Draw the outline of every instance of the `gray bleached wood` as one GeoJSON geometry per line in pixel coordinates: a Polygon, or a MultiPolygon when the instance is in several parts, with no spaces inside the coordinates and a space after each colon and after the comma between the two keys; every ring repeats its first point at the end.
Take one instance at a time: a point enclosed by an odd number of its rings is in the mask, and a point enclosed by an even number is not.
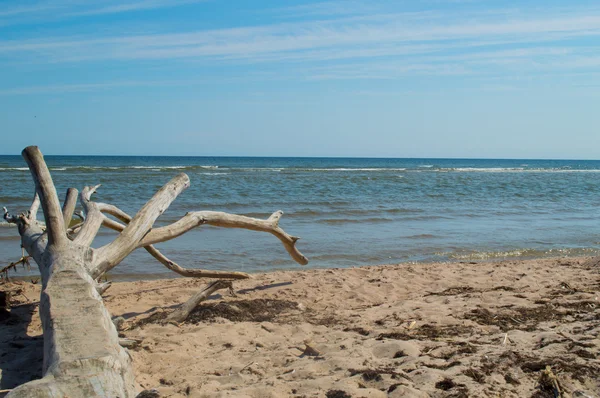
{"type": "Polygon", "coordinates": [[[139,247],[166,241],[173,239],[196,227],[204,224],[221,227],[230,228],[239,228],[270,233],[277,237],[283,244],[285,248],[293,259],[300,264],[305,265],[308,263],[308,259],[297,249],[295,245],[299,238],[289,235],[278,225],[283,212],[279,211],[272,214],[267,220],[263,220],[239,215],[212,211],[188,212],[182,219],[170,225],[154,229],[147,234],[139,243],[139,247]]]}
{"type": "Polygon", "coordinates": [[[128,255],[137,248],[139,242],[151,229],[156,220],[169,206],[181,192],[189,186],[189,178],[186,174],[181,173],[170,181],[157,192],[142,208],[133,218],[126,227],[115,240],[97,250],[98,265],[94,271],[96,277],[104,273],[119,263],[128,255]]]}
{"type": "MultiPolygon", "coordinates": [[[[149,245],[144,247],[144,249],[167,268],[178,274],[186,277],[199,278],[245,279],[252,277],[247,273],[235,271],[222,271],[198,269],[191,269],[182,267],[165,256],[156,248],[152,245],[149,245]]],[[[103,213],[108,213],[128,224],[133,218],[116,206],[94,201],[93,205],[103,213]]],[[[103,226],[118,232],[122,232],[126,226],[103,215],[102,226],[103,226]]],[[[82,224],[77,224],[68,232],[76,232],[82,224]]],[[[102,276],[98,271],[96,279],[102,276]]],[[[104,273],[110,270],[108,268],[104,273]]]]}
{"type": "MultiPolygon", "coordinates": [[[[17,224],[23,248],[31,255],[38,265],[42,281],[42,290],[39,310],[44,336],[44,353],[43,378],[23,384],[10,392],[7,398],[34,397],[112,397],[129,398],[137,396],[130,355],[121,347],[117,331],[100,295],[110,284],[97,284],[96,279],[115,266],[133,250],[143,247],[169,268],[183,275],[198,277],[214,276],[234,278],[248,277],[243,273],[224,273],[209,271],[183,269],[160,253],[152,244],[174,238],[197,226],[204,224],[269,232],[280,239],[292,257],[303,265],[308,261],[294,246],[298,238],[289,235],[277,225],[282,212],[275,212],[267,221],[217,212],[203,212],[189,213],[179,221],[169,226],[152,230],[154,222],[189,184],[189,178],[184,174],[177,176],[167,184],[132,218],[115,206],[91,202],[91,196],[100,186],[85,187],[80,194],[80,201],[85,213],[84,222],[72,228],[68,228],[75,206],[76,189],[69,190],[62,209],[48,169],[38,148],[32,146],[25,149],[22,154],[29,166],[37,190],[29,211],[14,217],[5,208],[4,217],[8,222],[17,224]],[[90,247],[101,225],[121,232],[115,240],[102,248],[96,249],[90,247]],[[37,221],[36,214],[41,204],[47,225],[37,221]],[[113,216],[125,224],[109,219],[102,212],[113,216]]],[[[180,310],[189,313],[197,303],[209,295],[211,290],[224,287],[227,282],[220,281],[212,284],[183,304],[180,310]]]]}
{"type": "Polygon", "coordinates": [[[202,301],[208,298],[213,293],[218,290],[232,287],[231,281],[218,280],[209,284],[173,311],[166,317],[165,322],[171,322],[180,323],[186,320],[189,315],[198,305],[202,301]]]}
{"type": "Polygon", "coordinates": [[[29,147],[22,151],[31,171],[46,219],[47,231],[43,231],[39,223],[24,215],[15,220],[19,227],[23,246],[38,264],[42,278],[42,290],[39,309],[44,335],[44,353],[43,378],[21,385],[9,393],[8,397],[96,397],[105,396],[125,398],[135,396],[134,376],[129,355],[119,344],[117,332],[96,288],[96,284],[87,271],[87,265],[94,256],[91,248],[78,245],[68,240],[62,212],[54,186],[42,155],[37,147],[29,147]]]}
{"type": "Polygon", "coordinates": [[[96,289],[99,294],[101,295],[112,286],[112,282],[108,281],[109,282],[100,283],[96,285],[96,289]]]}
{"type": "Polygon", "coordinates": [[[42,155],[38,148],[30,146],[24,149],[22,154],[28,165],[36,187],[36,191],[39,197],[45,218],[49,242],[54,245],[59,246],[64,245],[68,241],[62,213],[57,194],[48,169],[45,163],[42,155]]]}
{"type": "Polygon", "coordinates": [[[65,201],[64,200],[62,211],[65,228],[69,228],[73,215],[76,206],[78,194],[78,190],[74,188],[69,188],[67,191],[65,201]]]}
{"type": "MultiPolygon", "coordinates": [[[[148,245],[143,247],[144,249],[167,268],[178,274],[186,277],[199,278],[211,278],[234,279],[246,279],[251,277],[249,274],[237,271],[221,271],[213,270],[195,269],[183,268],[165,256],[157,249],[152,245],[148,245]]],[[[124,230],[125,226],[111,219],[105,218],[103,225],[104,226],[119,232],[124,230]]],[[[119,210],[125,220],[128,216],[131,219],[127,214],[119,210]]]]}
{"type": "Polygon", "coordinates": [[[37,215],[40,205],[40,201],[39,196],[36,192],[32,201],[29,212],[29,217],[32,221],[37,219],[37,215]]]}
{"type": "Polygon", "coordinates": [[[85,246],[91,245],[99,230],[102,224],[103,216],[93,201],[91,201],[91,196],[101,185],[97,185],[93,187],[86,186],[80,193],[80,200],[84,213],[84,219],[83,224],[79,230],[73,242],[80,245],[85,246]]]}

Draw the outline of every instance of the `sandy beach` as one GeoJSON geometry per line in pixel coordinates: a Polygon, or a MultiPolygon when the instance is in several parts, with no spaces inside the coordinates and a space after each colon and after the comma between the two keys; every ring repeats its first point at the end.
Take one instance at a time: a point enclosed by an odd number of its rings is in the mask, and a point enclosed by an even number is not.
{"type": "MultiPolygon", "coordinates": [[[[124,317],[121,336],[141,341],[138,347],[130,349],[140,390],[156,388],[165,397],[554,397],[554,375],[564,397],[598,397],[600,393],[600,339],[600,269],[597,262],[589,258],[554,258],[486,263],[419,263],[336,269],[285,271],[255,274],[253,279],[234,282],[235,296],[223,289],[199,306],[185,323],[161,325],[155,320],[207,284],[205,280],[179,279],[115,283],[103,296],[112,315],[124,317]]],[[[41,376],[43,345],[37,308],[40,285],[16,281],[0,288],[13,291],[11,315],[0,322],[0,389],[6,390],[41,376]]]]}

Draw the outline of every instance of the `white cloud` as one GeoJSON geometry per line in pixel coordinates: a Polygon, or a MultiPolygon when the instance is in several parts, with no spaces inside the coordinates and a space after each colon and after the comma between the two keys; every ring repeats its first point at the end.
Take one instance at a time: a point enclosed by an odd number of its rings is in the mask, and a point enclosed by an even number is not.
{"type": "Polygon", "coordinates": [[[69,84],[60,84],[20,87],[4,89],[0,89],[0,95],[24,95],[31,94],[54,93],[67,93],[99,91],[129,87],[149,87],[182,86],[188,86],[192,84],[199,83],[201,81],[112,81],[114,82],[91,83],[69,84]]]}
{"type": "MultiPolygon", "coordinates": [[[[504,67],[514,71],[563,71],[567,69],[590,68],[598,66],[597,54],[600,46],[569,46],[569,40],[600,36],[600,9],[584,9],[508,10],[491,10],[456,13],[435,11],[381,14],[337,13],[341,3],[333,1],[320,4],[316,9],[329,10],[332,17],[326,20],[310,20],[219,29],[118,36],[76,36],[0,41],[0,63],[65,63],[134,62],[148,60],[169,60],[173,62],[198,62],[203,65],[296,63],[301,65],[272,73],[312,79],[390,79],[413,75],[432,75],[436,76],[498,74],[504,67]]],[[[107,3],[93,2],[84,13],[99,14],[170,6],[174,4],[165,0],[139,0],[126,3],[98,6],[107,3]]],[[[299,12],[308,8],[301,6],[277,10],[288,12],[299,12]]],[[[179,0],[179,5],[198,0],[179,0]]]]}
{"type": "Polygon", "coordinates": [[[73,17],[94,15],[111,14],[144,10],[175,7],[190,4],[197,3],[205,0],[140,0],[142,1],[128,2],[120,2],[106,6],[98,6],[87,9],[71,12],[64,15],[67,17],[73,17]]]}
{"type": "Polygon", "coordinates": [[[6,26],[59,20],[98,15],[105,15],[164,8],[170,8],[207,1],[205,0],[139,0],[135,1],[129,0],[122,1],[112,0],[57,0],[53,1],[45,1],[21,2],[17,5],[9,6],[0,11],[0,26],[6,26]]]}
{"type": "Polygon", "coordinates": [[[318,59],[321,50],[323,59],[331,58],[327,50],[338,52],[337,58],[361,56],[360,52],[375,53],[379,56],[396,55],[433,42],[439,47],[444,47],[439,44],[461,41],[466,48],[480,42],[493,40],[499,43],[510,43],[516,40],[532,43],[591,35],[600,35],[600,13],[591,15],[587,13],[571,15],[541,15],[533,18],[510,20],[471,21],[468,15],[462,19],[441,23],[435,18],[426,21],[402,14],[388,16],[372,21],[338,19],[327,21],[315,21],[190,32],[94,38],[78,37],[15,41],[0,41],[0,52],[26,53],[36,52],[54,60],[74,61],[85,60],[121,59],[210,58],[245,59],[260,58],[266,55],[281,55],[282,59],[295,57],[289,53],[299,54],[310,51],[309,58],[318,59]]]}

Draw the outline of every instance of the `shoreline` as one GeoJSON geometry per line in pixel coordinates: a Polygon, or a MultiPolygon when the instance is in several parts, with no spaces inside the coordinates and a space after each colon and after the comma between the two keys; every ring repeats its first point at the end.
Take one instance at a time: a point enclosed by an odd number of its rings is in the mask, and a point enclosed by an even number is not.
{"type": "MultiPolygon", "coordinates": [[[[301,265],[294,263],[286,268],[278,268],[272,267],[268,270],[242,270],[252,276],[279,272],[296,272],[316,270],[339,270],[374,267],[381,267],[395,265],[406,265],[417,266],[421,265],[466,264],[470,265],[487,264],[495,264],[507,262],[523,262],[527,261],[561,259],[572,260],[588,260],[596,257],[600,257],[600,253],[598,256],[594,255],[567,255],[559,256],[553,255],[541,256],[498,257],[482,259],[450,259],[435,261],[419,260],[394,263],[371,263],[360,265],[350,265],[346,267],[322,265],[324,266],[301,265]]],[[[116,283],[126,283],[140,281],[153,281],[179,279],[189,279],[163,267],[164,271],[156,273],[131,273],[109,272],[105,275],[108,281],[116,283]]],[[[13,272],[9,273],[10,281],[30,282],[32,278],[39,278],[39,274],[37,271],[37,264],[31,259],[31,272],[26,275],[17,275],[13,272]]],[[[22,271],[22,265],[18,265],[17,270],[22,271]]],[[[227,270],[220,267],[218,270],[227,270]]],[[[233,269],[233,271],[239,271],[239,269],[233,269]]],[[[213,269],[206,268],[208,271],[213,269]]]]}
{"type": "MultiPolygon", "coordinates": [[[[281,396],[314,397],[339,392],[337,396],[366,397],[465,397],[469,396],[544,397],[547,391],[535,388],[546,365],[550,366],[565,391],[576,397],[576,390],[594,397],[600,395],[600,384],[594,375],[600,374],[600,265],[589,263],[590,257],[557,257],[536,259],[477,262],[410,263],[344,268],[286,270],[252,274],[252,279],[233,282],[237,298],[222,290],[201,305],[184,324],[177,326],[141,322],[153,313],[167,311],[199,290],[207,281],[182,278],[117,282],[103,295],[111,315],[125,318],[124,337],[143,340],[140,347],[131,350],[137,381],[141,388],[157,388],[164,397],[244,396],[257,397],[281,396]],[[317,356],[302,355],[307,343],[321,353],[317,356]]],[[[40,374],[40,325],[35,304],[40,286],[20,281],[23,296],[17,294],[11,322],[0,322],[0,370],[0,389],[8,389],[40,374]]]]}

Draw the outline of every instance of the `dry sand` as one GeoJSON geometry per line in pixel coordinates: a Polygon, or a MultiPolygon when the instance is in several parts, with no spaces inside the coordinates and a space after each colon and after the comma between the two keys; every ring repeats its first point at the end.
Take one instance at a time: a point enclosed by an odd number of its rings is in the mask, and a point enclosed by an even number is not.
{"type": "MultiPolygon", "coordinates": [[[[148,323],[148,316],[156,318],[199,290],[206,281],[182,279],[116,283],[104,296],[111,314],[125,318],[123,336],[143,340],[139,347],[131,350],[140,389],[157,388],[164,397],[554,397],[549,379],[538,383],[548,365],[568,397],[600,397],[600,340],[600,265],[587,258],[557,258],[491,263],[449,263],[388,265],[356,268],[276,272],[255,275],[253,279],[234,283],[236,298],[224,290],[201,305],[183,325],[148,323]],[[306,343],[316,352],[306,352],[306,343]]],[[[7,389],[41,375],[41,335],[36,303],[39,287],[26,282],[10,287],[22,290],[10,317],[0,322],[0,389],[7,389]]]]}

